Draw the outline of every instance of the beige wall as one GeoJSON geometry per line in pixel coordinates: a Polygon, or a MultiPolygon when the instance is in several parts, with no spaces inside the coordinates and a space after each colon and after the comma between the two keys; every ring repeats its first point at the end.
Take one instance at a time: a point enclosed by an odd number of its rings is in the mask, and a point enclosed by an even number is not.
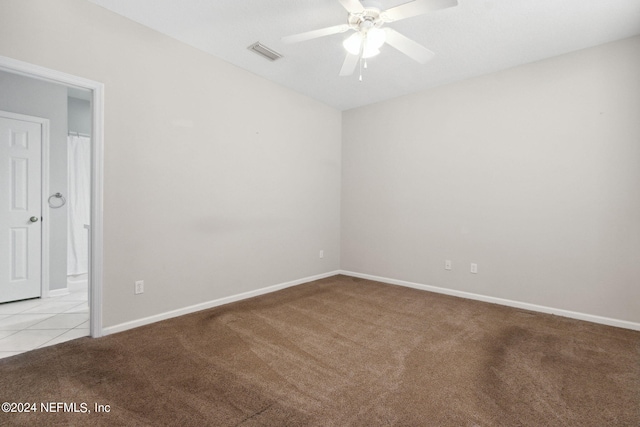
{"type": "Polygon", "coordinates": [[[339,220],[341,112],[265,80],[82,0],[0,0],[0,54],[104,83],[105,93],[104,323],[107,327],[203,302],[339,269],[339,220]],[[145,280],[145,293],[135,297],[133,293],[135,280],[145,280]],[[320,249],[325,250],[324,260],[317,257],[320,249]]]}
{"type": "Polygon", "coordinates": [[[342,269],[357,272],[639,323],[640,317],[640,36],[350,111],[343,113],[342,269]],[[478,262],[479,274],[469,274],[470,262],[478,262]],[[452,259],[454,270],[444,270],[444,259],[452,259]]]}
{"type": "Polygon", "coordinates": [[[343,113],[290,91],[81,0],[0,0],[0,54],[105,83],[105,257],[104,326],[111,326],[195,304],[338,269],[337,268],[635,322],[640,321],[640,125],[638,37],[485,76],[343,113]],[[146,293],[133,296],[133,282],[144,278],[146,293]],[[470,261],[479,263],[478,275],[468,274],[470,261]],[[452,272],[443,270],[444,259],[454,260],[452,272]]]}

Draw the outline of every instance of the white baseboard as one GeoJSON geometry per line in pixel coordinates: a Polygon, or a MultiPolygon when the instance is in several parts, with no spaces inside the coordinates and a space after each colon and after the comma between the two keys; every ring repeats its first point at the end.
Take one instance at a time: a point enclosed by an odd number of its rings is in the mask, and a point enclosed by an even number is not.
{"type": "Polygon", "coordinates": [[[71,291],[86,290],[88,285],[88,274],[86,273],[75,275],[67,275],[67,288],[71,291]]]}
{"type": "Polygon", "coordinates": [[[58,289],[50,290],[48,292],[47,297],[51,298],[52,297],[59,297],[71,294],[68,288],[60,288],[62,289],[58,289]]]}
{"type": "Polygon", "coordinates": [[[265,294],[301,284],[306,283],[340,274],[339,270],[308,277],[270,286],[255,290],[242,293],[205,302],[159,314],[108,327],[102,328],[103,335],[107,335],[124,331],[149,324],[211,308],[265,294]]]}
{"type": "Polygon", "coordinates": [[[410,282],[354,272],[350,271],[340,270],[339,273],[344,275],[412,288],[469,299],[529,310],[544,313],[612,326],[628,329],[640,331],[640,323],[587,314],[522,302],[477,294],[410,282]]]}

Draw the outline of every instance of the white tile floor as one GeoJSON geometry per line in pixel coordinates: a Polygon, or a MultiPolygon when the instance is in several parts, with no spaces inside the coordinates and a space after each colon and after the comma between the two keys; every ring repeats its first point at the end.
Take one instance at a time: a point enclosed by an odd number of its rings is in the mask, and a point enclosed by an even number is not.
{"type": "Polygon", "coordinates": [[[72,286],[68,295],[50,298],[41,298],[10,303],[0,304],[0,358],[8,357],[38,348],[44,347],[89,335],[89,318],[88,295],[86,286],[72,286]]]}

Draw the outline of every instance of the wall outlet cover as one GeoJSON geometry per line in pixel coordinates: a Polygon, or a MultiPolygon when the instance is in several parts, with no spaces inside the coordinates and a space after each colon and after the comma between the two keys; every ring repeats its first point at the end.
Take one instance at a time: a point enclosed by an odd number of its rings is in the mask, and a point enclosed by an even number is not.
{"type": "Polygon", "coordinates": [[[134,293],[137,294],[142,294],[144,291],[144,281],[142,280],[138,281],[136,281],[135,284],[134,293]]]}

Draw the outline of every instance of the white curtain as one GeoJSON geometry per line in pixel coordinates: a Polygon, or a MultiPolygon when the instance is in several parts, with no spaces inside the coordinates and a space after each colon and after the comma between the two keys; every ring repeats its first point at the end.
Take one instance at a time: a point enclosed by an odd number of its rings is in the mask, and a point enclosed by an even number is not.
{"type": "Polygon", "coordinates": [[[90,224],[90,152],[91,146],[89,137],[69,135],[68,140],[68,240],[67,275],[75,275],[88,273],[88,230],[84,228],[84,224],[90,224]]]}

